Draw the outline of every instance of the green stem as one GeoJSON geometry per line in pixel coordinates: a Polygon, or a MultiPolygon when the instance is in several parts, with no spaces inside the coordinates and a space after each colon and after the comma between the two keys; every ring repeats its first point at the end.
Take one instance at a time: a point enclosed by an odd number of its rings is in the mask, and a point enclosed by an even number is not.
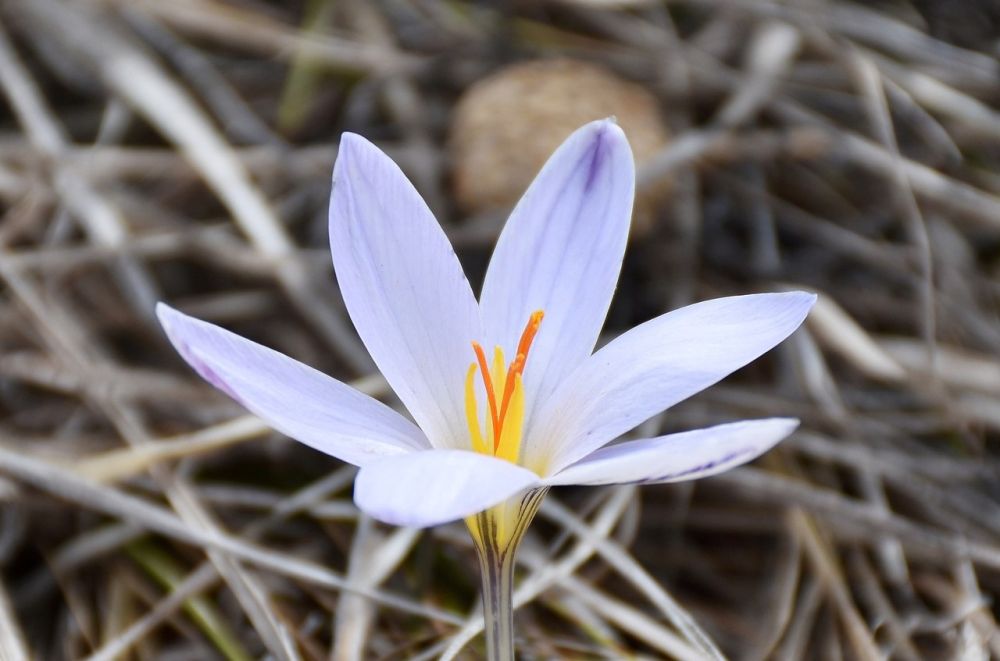
{"type": "Polygon", "coordinates": [[[489,661],[514,661],[513,598],[514,557],[517,547],[504,552],[488,546],[479,548],[479,557],[482,581],[484,620],[486,637],[487,657],[489,661]]]}

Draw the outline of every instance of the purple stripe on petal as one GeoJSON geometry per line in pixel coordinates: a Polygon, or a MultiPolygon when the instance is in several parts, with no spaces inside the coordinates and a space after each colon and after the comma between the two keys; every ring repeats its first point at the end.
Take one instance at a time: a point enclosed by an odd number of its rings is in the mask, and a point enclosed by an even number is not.
{"type": "Polygon", "coordinates": [[[232,389],[226,381],[207,363],[199,357],[190,347],[187,343],[182,340],[178,339],[174,341],[174,345],[178,352],[182,357],[195,371],[200,376],[207,382],[227,395],[241,405],[245,405],[236,391],[232,389]]]}
{"type": "Polygon", "coordinates": [[[701,473],[707,473],[724,464],[736,465],[747,461],[760,454],[759,447],[744,447],[705,462],[701,464],[680,470],[646,478],[637,481],[638,484],[646,484],[664,482],[681,481],[685,478],[701,473]]]}
{"type": "Polygon", "coordinates": [[[708,428],[618,444],[600,449],[544,481],[547,485],[637,483],[659,483],[698,479],[723,472],[753,459],[765,452],[794,431],[798,424],[797,419],[774,418],[761,420],[737,422],[708,428]]]}
{"type": "Polygon", "coordinates": [[[584,186],[584,193],[590,192],[593,188],[601,172],[603,165],[608,160],[607,131],[603,126],[600,131],[596,131],[589,156],[590,161],[584,186]]]}

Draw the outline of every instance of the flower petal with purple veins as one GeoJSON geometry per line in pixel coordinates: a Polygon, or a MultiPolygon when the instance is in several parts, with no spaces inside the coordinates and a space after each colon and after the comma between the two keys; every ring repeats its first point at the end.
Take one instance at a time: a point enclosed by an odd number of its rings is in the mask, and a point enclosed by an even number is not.
{"type": "Polygon", "coordinates": [[[349,386],[279,353],[206,322],[189,317],[163,304],[158,304],[157,314],[169,338],[183,358],[204,378],[276,429],[314,448],[352,464],[364,465],[375,459],[429,447],[427,440],[415,425],[387,406],[349,386]]]}
{"type": "Polygon", "coordinates": [[[815,294],[792,292],[728,297],[701,302],[670,312],[631,329],[589,357],[541,407],[523,465],[550,475],[579,460],[658,413],[708,387],[777,345],[799,327],[815,300],[815,294]]]}
{"type": "Polygon", "coordinates": [[[526,417],[530,420],[536,402],[548,395],[568,373],[577,367],[592,351],[606,315],[618,279],[630,223],[635,184],[634,159],[624,134],[612,119],[593,122],[576,131],[551,157],[512,213],[500,237],[488,269],[481,298],[484,328],[489,345],[500,345],[510,357],[523,327],[533,311],[544,310],[545,317],[525,370],[526,417]]]}
{"type": "Polygon", "coordinates": [[[544,481],[548,485],[593,485],[627,483],[662,483],[697,479],[720,473],[752,460],[765,452],[792,433],[798,426],[798,420],[786,418],[774,418],[732,423],[653,438],[627,442],[600,449],[544,481]]]}

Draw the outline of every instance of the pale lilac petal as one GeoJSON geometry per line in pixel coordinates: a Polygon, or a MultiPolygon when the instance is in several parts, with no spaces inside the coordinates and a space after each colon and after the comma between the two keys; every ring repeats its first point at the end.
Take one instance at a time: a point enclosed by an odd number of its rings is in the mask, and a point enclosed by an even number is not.
{"type": "Polygon", "coordinates": [[[414,527],[427,527],[463,518],[479,512],[539,483],[539,477],[532,472],[507,461],[491,456],[463,450],[430,450],[386,459],[364,466],[355,480],[354,499],[359,508],[378,520],[395,525],[414,527]]]}
{"type": "Polygon", "coordinates": [[[635,184],[634,160],[625,135],[611,119],[588,124],[571,135],[549,160],[512,213],[500,237],[486,275],[481,298],[484,331],[491,344],[501,346],[510,360],[530,314],[540,309],[546,313],[525,369],[526,419],[530,419],[535,403],[545,398],[565,376],[591,353],[604,321],[618,279],[630,223],[635,184]]]}
{"type": "Polygon", "coordinates": [[[397,166],[375,146],[357,135],[343,134],[336,163],[330,207],[330,240],[335,270],[346,307],[359,334],[385,378],[436,447],[468,447],[463,386],[466,369],[475,359],[470,342],[482,338],[478,305],[449,241],[423,200],[397,166]]]}
{"type": "Polygon", "coordinates": [[[429,443],[417,427],[387,406],[345,384],[288,357],[209,323],[187,316],[161,303],[157,307],[157,314],[168,337],[180,354],[198,374],[279,431],[309,446],[349,463],[361,466],[385,456],[411,452],[429,447],[429,443]]]}
{"type": "Polygon", "coordinates": [[[600,449],[545,480],[546,485],[594,485],[628,483],[664,483],[697,479],[720,473],[752,460],[765,452],[792,433],[798,425],[797,419],[774,418],[725,424],[708,428],[618,444],[600,449]]]}
{"type": "Polygon", "coordinates": [[[550,475],[584,457],[654,415],[704,389],[763,354],[790,335],[801,324],[815,300],[814,293],[792,292],[731,297],[706,301],[670,312],[628,331],[588,358],[543,405],[538,413],[539,424],[526,446],[522,464],[550,475]]]}

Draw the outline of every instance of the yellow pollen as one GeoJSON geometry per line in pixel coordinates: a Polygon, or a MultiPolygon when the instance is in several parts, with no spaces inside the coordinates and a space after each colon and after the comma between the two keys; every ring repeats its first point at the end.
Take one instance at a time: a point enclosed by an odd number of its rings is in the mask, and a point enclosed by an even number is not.
{"type": "Polygon", "coordinates": [[[473,341],[472,345],[476,358],[467,371],[465,387],[466,413],[473,449],[478,452],[489,453],[516,463],[519,455],[525,408],[522,376],[530,349],[544,315],[540,309],[531,315],[521,336],[514,359],[504,370],[504,354],[500,347],[495,347],[492,368],[488,366],[485,352],[478,342],[473,341]],[[481,375],[486,394],[488,413],[486,421],[486,437],[491,437],[492,449],[488,444],[481,429],[474,384],[477,370],[481,375]]]}
{"type": "Polygon", "coordinates": [[[468,369],[465,386],[466,410],[467,422],[470,432],[473,449],[477,452],[484,453],[488,453],[488,448],[483,438],[480,430],[475,393],[475,378],[477,366],[474,362],[468,369]]]}
{"type": "Polygon", "coordinates": [[[512,394],[505,417],[501,421],[501,431],[494,452],[497,457],[516,463],[519,455],[524,415],[524,392],[520,373],[516,373],[513,378],[515,385],[511,390],[512,394]]]}

